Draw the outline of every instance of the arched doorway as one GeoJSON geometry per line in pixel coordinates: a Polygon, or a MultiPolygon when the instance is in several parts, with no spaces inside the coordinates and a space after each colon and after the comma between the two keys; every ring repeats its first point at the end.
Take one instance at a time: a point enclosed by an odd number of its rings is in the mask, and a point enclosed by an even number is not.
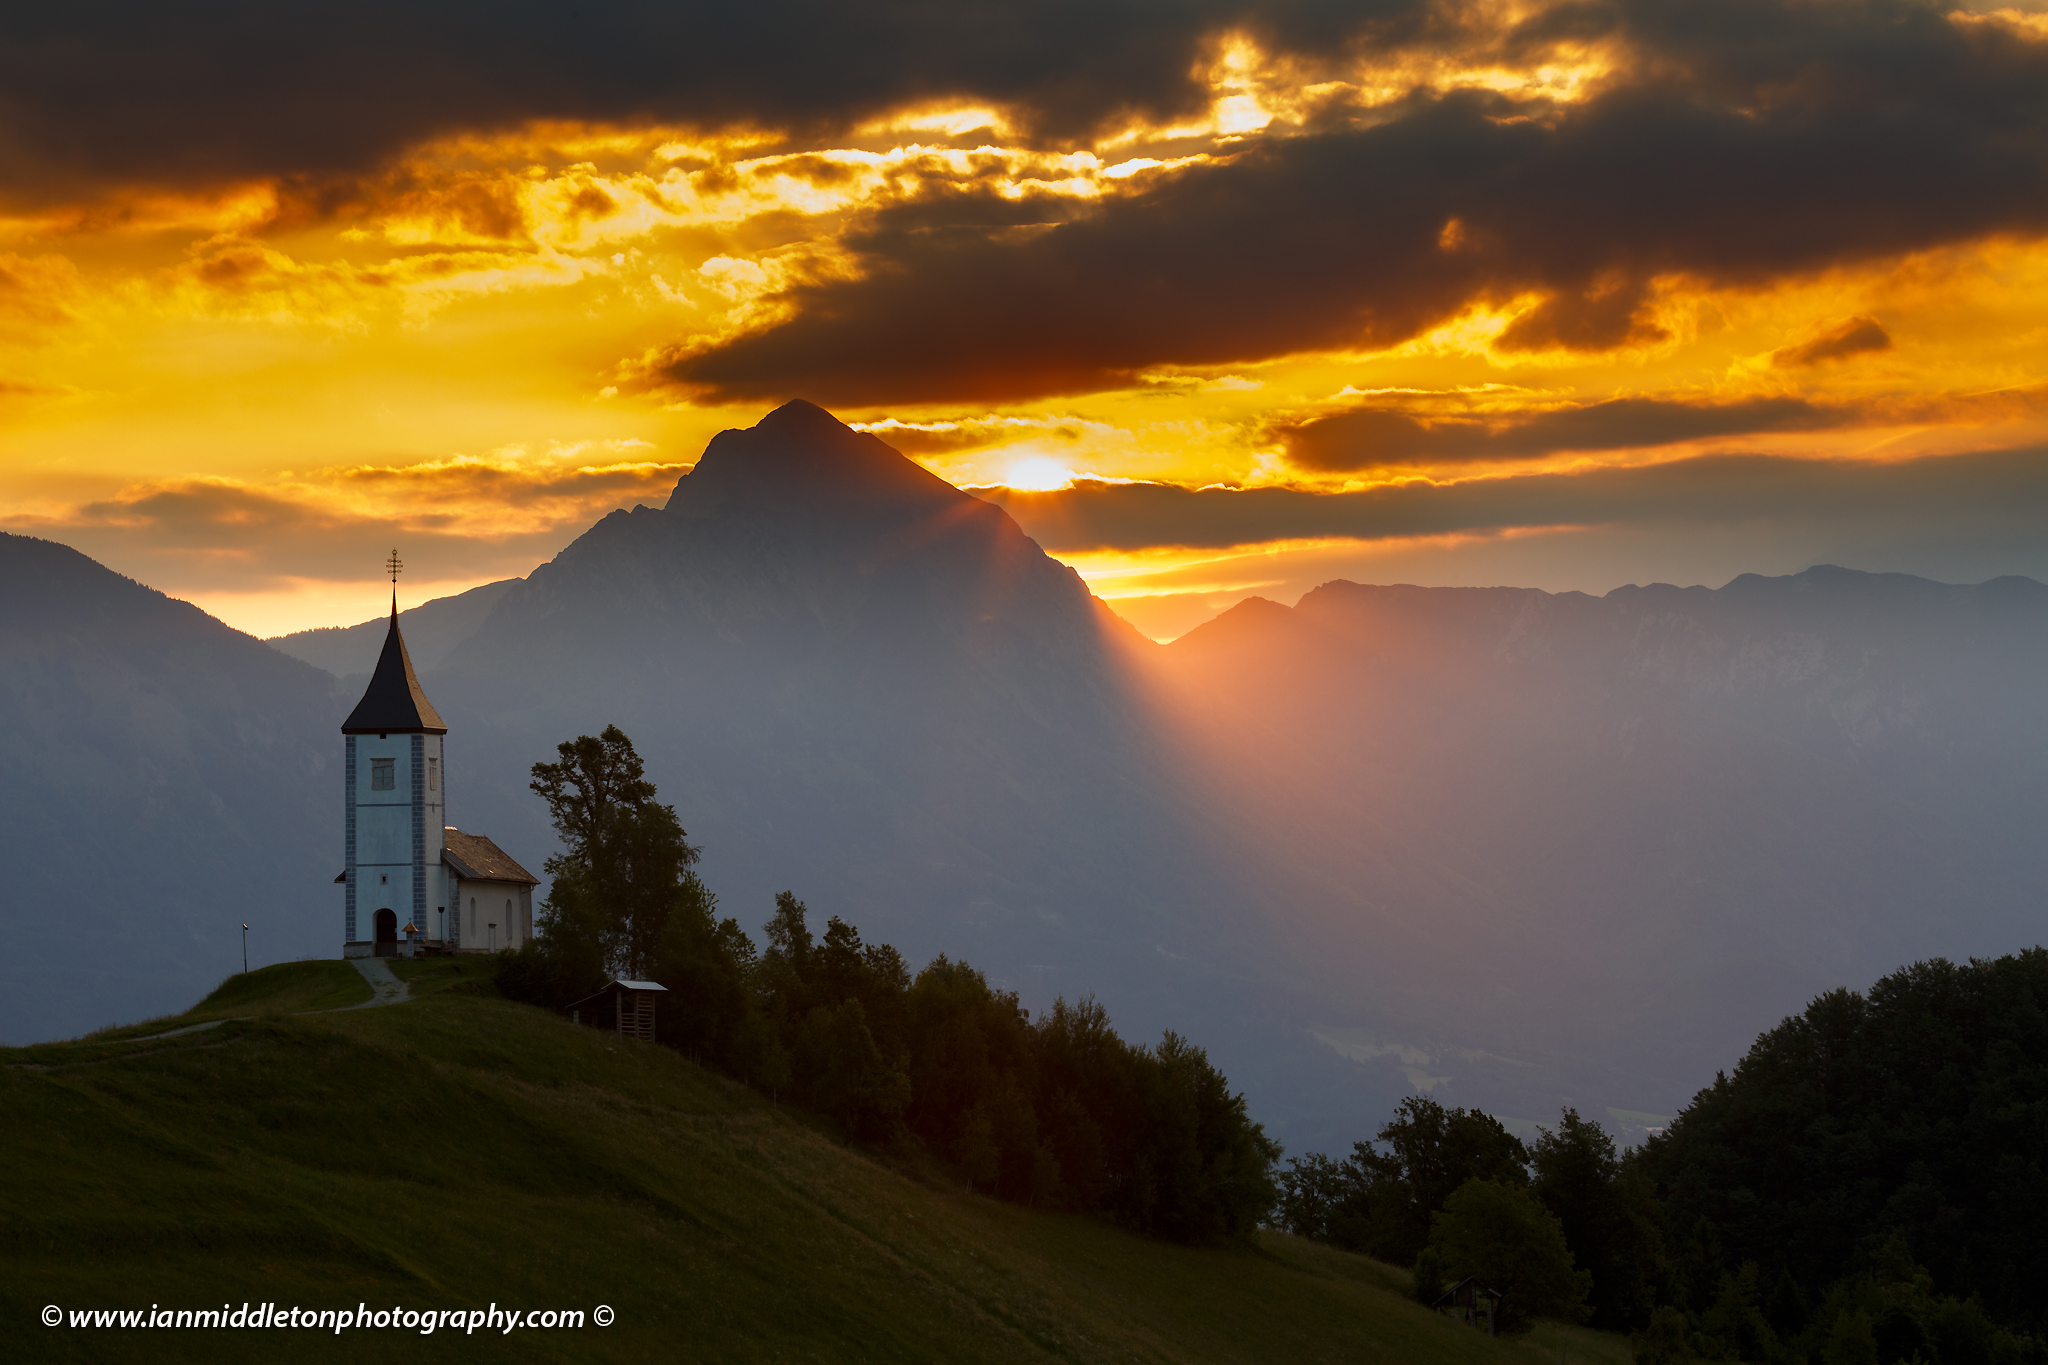
{"type": "Polygon", "coordinates": [[[397,920],[394,910],[383,908],[376,911],[373,917],[375,942],[374,952],[376,956],[395,956],[397,952],[397,920]]]}

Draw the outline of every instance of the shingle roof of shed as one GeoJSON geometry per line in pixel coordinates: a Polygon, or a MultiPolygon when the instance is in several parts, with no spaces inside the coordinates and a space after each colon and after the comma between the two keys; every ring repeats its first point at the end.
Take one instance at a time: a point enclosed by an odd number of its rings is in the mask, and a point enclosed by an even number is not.
{"type": "Polygon", "coordinates": [[[487,836],[468,834],[452,828],[444,830],[445,843],[442,861],[464,880],[494,880],[536,885],[539,881],[500,849],[487,836]]]}
{"type": "Polygon", "coordinates": [[[615,979],[595,994],[561,1007],[563,1012],[577,1010],[584,1006],[593,1005],[618,991],[647,991],[667,993],[668,988],[654,982],[634,980],[615,979]]]}

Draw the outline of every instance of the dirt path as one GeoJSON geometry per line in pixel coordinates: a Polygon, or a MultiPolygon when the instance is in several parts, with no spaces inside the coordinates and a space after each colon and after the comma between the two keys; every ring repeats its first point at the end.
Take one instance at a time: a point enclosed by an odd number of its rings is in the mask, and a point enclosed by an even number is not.
{"type": "MultiPolygon", "coordinates": [[[[409,998],[409,984],[396,977],[384,959],[371,957],[348,959],[373,989],[372,999],[344,1009],[358,1009],[401,1003],[409,998]]],[[[168,1038],[210,1029],[235,1020],[217,1019],[160,1033],[119,1040],[123,1044],[168,1038]]]]}
{"type": "Polygon", "coordinates": [[[348,959],[372,987],[373,993],[372,999],[350,1008],[366,1008],[399,1003],[409,998],[409,985],[395,976],[385,959],[376,957],[361,957],[348,959]]]}

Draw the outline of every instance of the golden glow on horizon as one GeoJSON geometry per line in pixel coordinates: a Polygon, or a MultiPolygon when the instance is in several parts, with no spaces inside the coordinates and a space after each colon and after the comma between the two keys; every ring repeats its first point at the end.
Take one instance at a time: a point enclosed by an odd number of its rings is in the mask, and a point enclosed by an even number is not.
{"type": "MultiPolygon", "coordinates": [[[[1452,43],[1389,66],[1284,63],[1239,34],[1220,41],[1202,67],[1210,107],[1176,126],[1130,125],[1083,149],[1027,148],[999,107],[906,108],[862,127],[846,146],[790,149],[773,130],[535,124],[435,139],[317,205],[283,182],[117,197],[0,220],[0,528],[75,542],[121,569],[262,631],[363,619],[350,603],[394,532],[414,538],[424,577],[460,587],[528,570],[608,509],[659,500],[716,430],[752,422],[767,405],[704,407],[652,381],[662,359],[761,327],[794,307],[785,291],[858,270],[847,236],[879,209],[969,191],[1073,213],[1302,127],[1336,101],[1367,109],[1425,89],[1488,88],[1540,107],[1589,99],[1630,57],[1616,46],[1562,40],[1514,54],[1497,42],[1452,43]],[[353,543],[384,547],[357,566],[353,543]]],[[[1056,490],[1078,477],[1335,488],[1655,462],[1709,450],[1888,459],[2048,440],[2048,251],[2040,242],[1994,239],[1741,290],[1670,275],[1651,282],[1643,340],[1604,353],[1503,351],[1500,336],[1540,298],[1489,299],[1399,347],[1150,372],[1129,388],[1031,403],[905,405],[840,413],[958,484],[1056,490]],[[1858,414],[1829,429],[1459,462],[1417,460],[1322,476],[1286,463],[1282,426],[1367,404],[1427,423],[1503,424],[1616,397],[1715,404],[1786,398],[1858,414]]],[[[1219,598],[1274,579],[1258,563],[1332,548],[1290,541],[1220,557],[1162,549],[1156,559],[1066,555],[1104,595],[1219,598]]],[[[2048,41],[2043,15],[2003,10],[1952,15],[2048,41]]],[[[1474,6],[1467,30],[1504,34],[1523,6],[1474,6]]],[[[1464,229],[1452,219],[1439,242],[1456,251],[1464,229]]]]}
{"type": "Polygon", "coordinates": [[[1086,552],[1059,556],[1076,570],[1094,593],[1151,639],[1168,642],[1250,595],[1288,601],[1301,589],[1337,576],[1337,566],[1355,573],[1361,564],[1381,570],[1383,581],[1407,581],[1419,566],[1480,547],[1492,547],[1570,533],[1583,527],[1516,528],[1492,534],[1452,534],[1392,537],[1371,541],[1342,537],[1293,539],[1215,549],[1158,547],[1136,552],[1086,552]]]}
{"type": "Polygon", "coordinates": [[[1068,487],[1074,480],[1076,473],[1048,457],[1037,456],[1014,461],[1008,468],[1003,481],[1003,487],[1024,491],[1048,491],[1068,487]]]}

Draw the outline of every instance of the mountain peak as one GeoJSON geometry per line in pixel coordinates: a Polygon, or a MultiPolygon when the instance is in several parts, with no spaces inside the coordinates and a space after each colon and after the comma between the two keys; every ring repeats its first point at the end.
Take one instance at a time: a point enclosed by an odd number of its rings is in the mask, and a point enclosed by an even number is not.
{"type": "Polygon", "coordinates": [[[750,429],[728,429],[714,437],[693,469],[679,480],[666,510],[693,519],[745,509],[776,510],[843,508],[851,501],[869,510],[893,506],[918,515],[968,496],[873,436],[853,430],[824,409],[799,398],[771,411],[750,429]]]}
{"type": "Polygon", "coordinates": [[[751,430],[771,434],[784,439],[802,439],[807,436],[818,439],[831,439],[839,433],[852,430],[824,409],[801,398],[790,401],[766,414],[751,430]]]}

